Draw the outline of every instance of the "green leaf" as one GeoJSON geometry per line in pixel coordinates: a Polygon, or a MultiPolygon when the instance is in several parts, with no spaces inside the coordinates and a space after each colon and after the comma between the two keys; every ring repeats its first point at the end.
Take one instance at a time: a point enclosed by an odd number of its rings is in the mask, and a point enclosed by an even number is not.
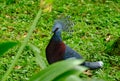
{"type": "Polygon", "coordinates": [[[67,59],[69,60],[65,60],[63,61],[57,62],[51,65],[47,68],[41,71],[37,74],[32,77],[29,81],[51,81],[55,79],[55,78],[69,70],[82,63],[83,61],[84,60],[72,59],[67,59]]]}
{"type": "Polygon", "coordinates": [[[68,78],[64,81],[84,81],[78,77],[80,76],[70,75],[72,76],[66,77],[68,78]]]}
{"type": "Polygon", "coordinates": [[[0,45],[0,56],[1,56],[11,48],[17,45],[18,43],[19,42],[7,41],[5,42],[1,42],[0,45]]]}
{"type": "Polygon", "coordinates": [[[71,69],[68,71],[60,75],[53,80],[54,81],[66,81],[68,77],[73,76],[71,75],[78,76],[84,71],[88,69],[87,68],[79,65],[79,66],[74,67],[76,68],[71,69]]]}
{"type": "Polygon", "coordinates": [[[44,58],[40,55],[40,51],[39,48],[38,48],[34,45],[33,44],[29,44],[30,48],[31,48],[35,55],[37,64],[42,68],[40,69],[43,69],[47,67],[47,65],[44,60],[44,58]]]}

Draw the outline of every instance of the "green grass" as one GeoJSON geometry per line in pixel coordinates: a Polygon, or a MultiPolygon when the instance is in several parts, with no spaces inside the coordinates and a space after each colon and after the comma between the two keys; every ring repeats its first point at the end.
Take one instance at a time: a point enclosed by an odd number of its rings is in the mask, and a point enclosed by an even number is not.
{"type": "MultiPolygon", "coordinates": [[[[51,12],[43,12],[39,22],[30,39],[29,42],[33,44],[39,48],[43,57],[45,57],[45,48],[47,45],[52,35],[51,33],[51,29],[53,25],[55,19],[62,14],[63,15],[70,15],[75,23],[74,31],[71,35],[65,32],[63,34],[63,38],[64,42],[77,51],[83,55],[86,60],[90,61],[94,61],[101,60],[105,63],[103,68],[99,70],[92,71],[92,78],[96,77],[102,79],[106,81],[116,81],[120,80],[120,56],[110,55],[107,53],[106,49],[109,49],[111,45],[120,35],[120,2],[119,0],[107,1],[104,3],[103,2],[99,0],[95,1],[90,1],[84,0],[86,1],[82,2],[79,0],[69,0],[65,1],[61,0],[55,0],[52,5],[52,7],[53,7],[51,12]],[[109,42],[105,40],[109,37],[110,36],[109,42]]],[[[22,41],[25,37],[31,24],[37,13],[40,7],[40,1],[38,0],[19,0],[21,1],[13,0],[1,0],[0,3],[0,41],[8,41],[15,40],[22,41]]],[[[36,59],[33,51],[26,47],[23,52],[18,61],[18,62],[11,73],[8,78],[8,81],[25,81],[29,79],[33,74],[37,73],[41,70],[40,69],[39,65],[36,64],[35,59],[36,59]]],[[[19,48],[16,47],[5,54],[4,56],[0,57],[0,79],[2,78],[4,74],[11,64],[11,61],[16,57],[14,57],[19,48]]],[[[89,77],[86,75],[82,76],[85,77],[89,77]]]]}

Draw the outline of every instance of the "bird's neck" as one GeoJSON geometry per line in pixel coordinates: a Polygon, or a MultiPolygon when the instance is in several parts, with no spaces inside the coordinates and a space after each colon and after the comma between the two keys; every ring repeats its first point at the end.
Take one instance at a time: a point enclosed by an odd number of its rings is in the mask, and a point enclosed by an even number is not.
{"type": "Polygon", "coordinates": [[[57,31],[55,32],[54,33],[54,34],[52,38],[52,40],[53,40],[57,42],[61,42],[62,40],[61,35],[61,31],[57,31]]]}

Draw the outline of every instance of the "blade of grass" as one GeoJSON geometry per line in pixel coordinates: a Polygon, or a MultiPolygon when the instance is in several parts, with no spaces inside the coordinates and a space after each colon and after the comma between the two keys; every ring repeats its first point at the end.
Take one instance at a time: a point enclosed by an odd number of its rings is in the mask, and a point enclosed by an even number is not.
{"type": "Polygon", "coordinates": [[[20,53],[21,54],[29,39],[32,33],[35,28],[38,21],[41,15],[41,11],[43,10],[40,9],[35,18],[31,26],[29,31],[28,32],[27,36],[26,37],[22,43],[16,55],[14,61],[13,59],[12,63],[5,74],[2,79],[2,81],[5,81],[10,73],[17,62],[19,57],[20,57],[20,53]]]}
{"type": "Polygon", "coordinates": [[[0,56],[1,56],[11,48],[17,45],[19,43],[11,41],[8,41],[0,43],[0,56]]]}

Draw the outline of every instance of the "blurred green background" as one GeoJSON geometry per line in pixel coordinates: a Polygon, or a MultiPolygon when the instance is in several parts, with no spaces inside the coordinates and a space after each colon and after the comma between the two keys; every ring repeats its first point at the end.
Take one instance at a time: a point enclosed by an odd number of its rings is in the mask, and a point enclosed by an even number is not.
{"type": "MultiPolygon", "coordinates": [[[[44,7],[40,2],[40,0],[0,0],[0,42],[7,41],[21,41],[21,43],[26,36],[29,28],[32,22],[41,6],[42,5],[43,9],[43,11],[40,19],[38,24],[31,37],[30,38],[29,42],[33,44],[39,48],[43,57],[45,57],[45,49],[52,35],[51,33],[51,29],[53,25],[55,19],[59,18],[61,16],[65,16],[70,15],[73,22],[75,22],[74,31],[71,35],[67,32],[63,32],[63,41],[82,55],[88,61],[96,61],[101,60],[104,62],[104,66],[102,69],[93,71],[91,76],[85,75],[81,76],[84,77],[96,77],[102,79],[106,81],[119,81],[120,79],[120,55],[115,55],[115,53],[111,54],[109,54],[109,50],[110,52],[112,48],[112,45],[119,36],[120,38],[120,1],[118,0],[54,0],[51,2],[48,0],[49,5],[45,6],[44,7]]],[[[24,81],[29,80],[30,77],[34,74],[39,72],[40,68],[36,63],[35,61],[35,57],[32,51],[27,47],[26,47],[23,52],[12,72],[8,77],[8,81],[24,81]]],[[[0,58],[0,78],[3,78],[2,77],[5,72],[9,67],[11,63],[11,60],[13,60],[15,55],[18,48],[14,48],[1,57],[0,58]]]]}

